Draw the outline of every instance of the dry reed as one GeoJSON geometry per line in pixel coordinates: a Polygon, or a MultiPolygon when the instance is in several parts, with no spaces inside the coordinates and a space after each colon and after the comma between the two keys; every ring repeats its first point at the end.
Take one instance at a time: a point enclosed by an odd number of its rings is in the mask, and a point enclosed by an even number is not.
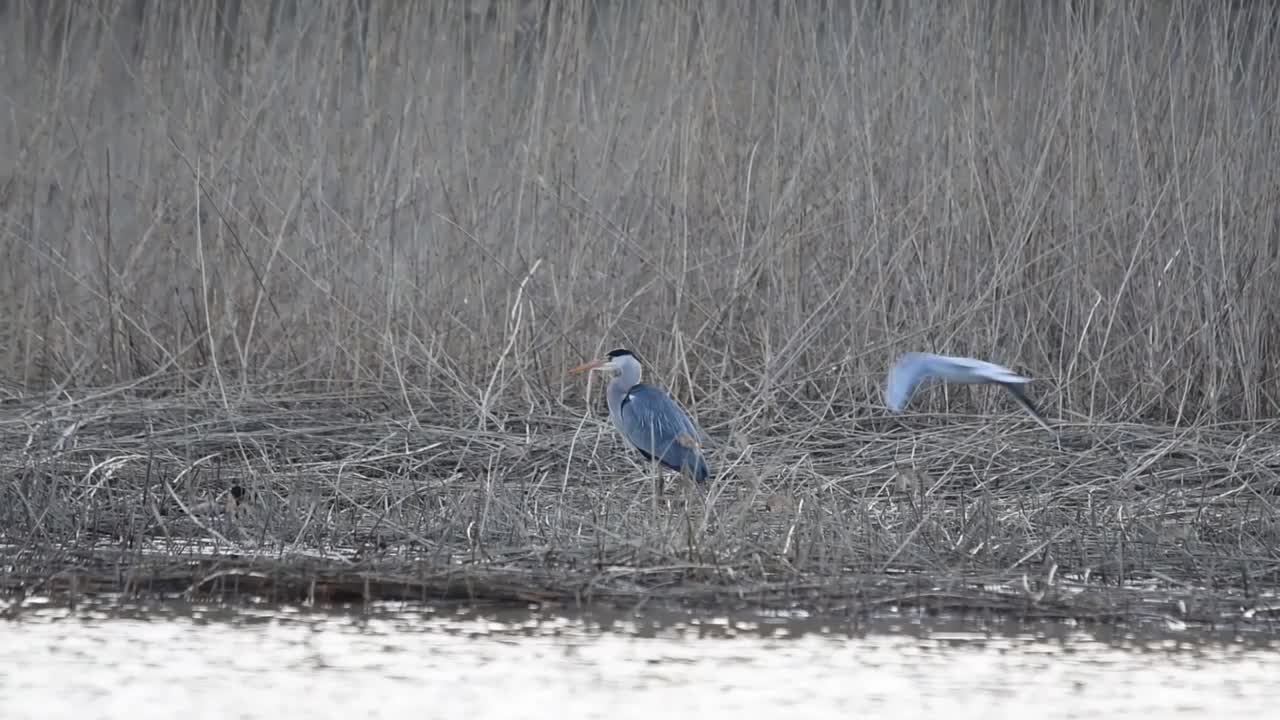
{"type": "Polygon", "coordinates": [[[1262,3],[946,3],[724,2],[84,3],[9,0],[0,6],[0,254],[0,528],[6,589],[207,590],[215,585],[266,595],[709,602],[861,607],[912,601],[1107,616],[1148,612],[1134,588],[1159,587],[1173,616],[1206,620],[1265,606],[1280,567],[1277,519],[1280,266],[1279,10],[1262,3]],[[654,504],[647,476],[603,422],[600,399],[563,369],[615,345],[635,349],[711,435],[715,481],[704,495],[676,489],[654,504]],[[884,417],[877,388],[892,354],[907,348],[980,356],[1027,370],[1047,414],[1065,423],[1062,442],[1049,440],[995,392],[946,390],[924,394],[901,422],[884,417]],[[249,492],[235,518],[191,512],[236,484],[249,492]]]}

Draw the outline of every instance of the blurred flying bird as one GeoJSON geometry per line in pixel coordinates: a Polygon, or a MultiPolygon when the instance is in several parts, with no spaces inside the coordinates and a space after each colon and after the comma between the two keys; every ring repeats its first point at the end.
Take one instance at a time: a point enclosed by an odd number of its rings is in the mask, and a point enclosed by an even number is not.
{"type": "Polygon", "coordinates": [[[885,391],[886,404],[895,412],[901,412],[919,386],[931,379],[958,384],[997,384],[1003,386],[1028,413],[1044,428],[1050,432],[1055,433],[1024,392],[1022,386],[1032,381],[1000,365],[976,359],[915,352],[908,352],[899,356],[889,371],[885,391]]]}
{"type": "Polygon", "coordinates": [[[610,418],[618,431],[646,458],[672,470],[686,474],[701,484],[707,480],[710,473],[702,451],[699,431],[686,413],[663,389],[640,382],[643,368],[633,353],[625,349],[617,349],[608,353],[606,357],[579,365],[569,372],[576,373],[598,370],[617,373],[607,385],[606,392],[610,418]]]}

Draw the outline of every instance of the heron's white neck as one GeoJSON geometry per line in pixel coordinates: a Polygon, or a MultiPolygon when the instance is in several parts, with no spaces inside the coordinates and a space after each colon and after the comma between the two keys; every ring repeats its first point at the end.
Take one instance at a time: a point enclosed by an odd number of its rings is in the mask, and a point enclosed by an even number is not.
{"type": "Polygon", "coordinates": [[[621,403],[629,390],[641,381],[642,373],[642,367],[635,357],[627,355],[616,358],[612,361],[617,374],[610,381],[607,387],[607,400],[611,414],[615,415],[620,412],[621,403]]]}

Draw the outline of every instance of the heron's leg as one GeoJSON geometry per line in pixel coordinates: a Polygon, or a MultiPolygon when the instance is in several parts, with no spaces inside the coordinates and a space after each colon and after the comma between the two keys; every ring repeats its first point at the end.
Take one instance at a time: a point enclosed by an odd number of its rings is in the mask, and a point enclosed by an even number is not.
{"type": "Polygon", "coordinates": [[[661,467],[651,466],[649,470],[653,473],[652,484],[653,482],[652,507],[653,516],[657,517],[662,495],[664,491],[664,479],[661,467]]]}
{"type": "Polygon", "coordinates": [[[706,488],[699,484],[689,473],[682,473],[681,482],[685,512],[688,522],[692,522],[696,516],[696,526],[705,530],[709,519],[707,514],[709,506],[708,496],[711,480],[706,488]]]}

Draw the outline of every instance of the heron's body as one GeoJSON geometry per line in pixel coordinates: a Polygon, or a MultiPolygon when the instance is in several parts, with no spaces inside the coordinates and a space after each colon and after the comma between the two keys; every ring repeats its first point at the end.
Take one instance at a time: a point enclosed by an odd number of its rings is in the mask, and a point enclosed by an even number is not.
{"type": "Polygon", "coordinates": [[[610,417],[615,427],[633,447],[645,457],[675,471],[685,473],[698,482],[705,482],[710,474],[701,446],[699,431],[685,411],[663,389],[641,382],[641,366],[633,354],[625,350],[614,350],[609,355],[609,359],[579,366],[578,370],[607,369],[618,372],[608,383],[606,394],[610,417]]]}
{"type": "Polygon", "coordinates": [[[890,369],[885,390],[886,404],[896,412],[901,412],[917,389],[928,380],[933,379],[956,384],[997,384],[1005,387],[1020,405],[1045,429],[1053,431],[1021,388],[1032,380],[1015,373],[1009,368],[985,361],[970,358],[938,355],[929,353],[908,352],[902,354],[890,369]]]}

